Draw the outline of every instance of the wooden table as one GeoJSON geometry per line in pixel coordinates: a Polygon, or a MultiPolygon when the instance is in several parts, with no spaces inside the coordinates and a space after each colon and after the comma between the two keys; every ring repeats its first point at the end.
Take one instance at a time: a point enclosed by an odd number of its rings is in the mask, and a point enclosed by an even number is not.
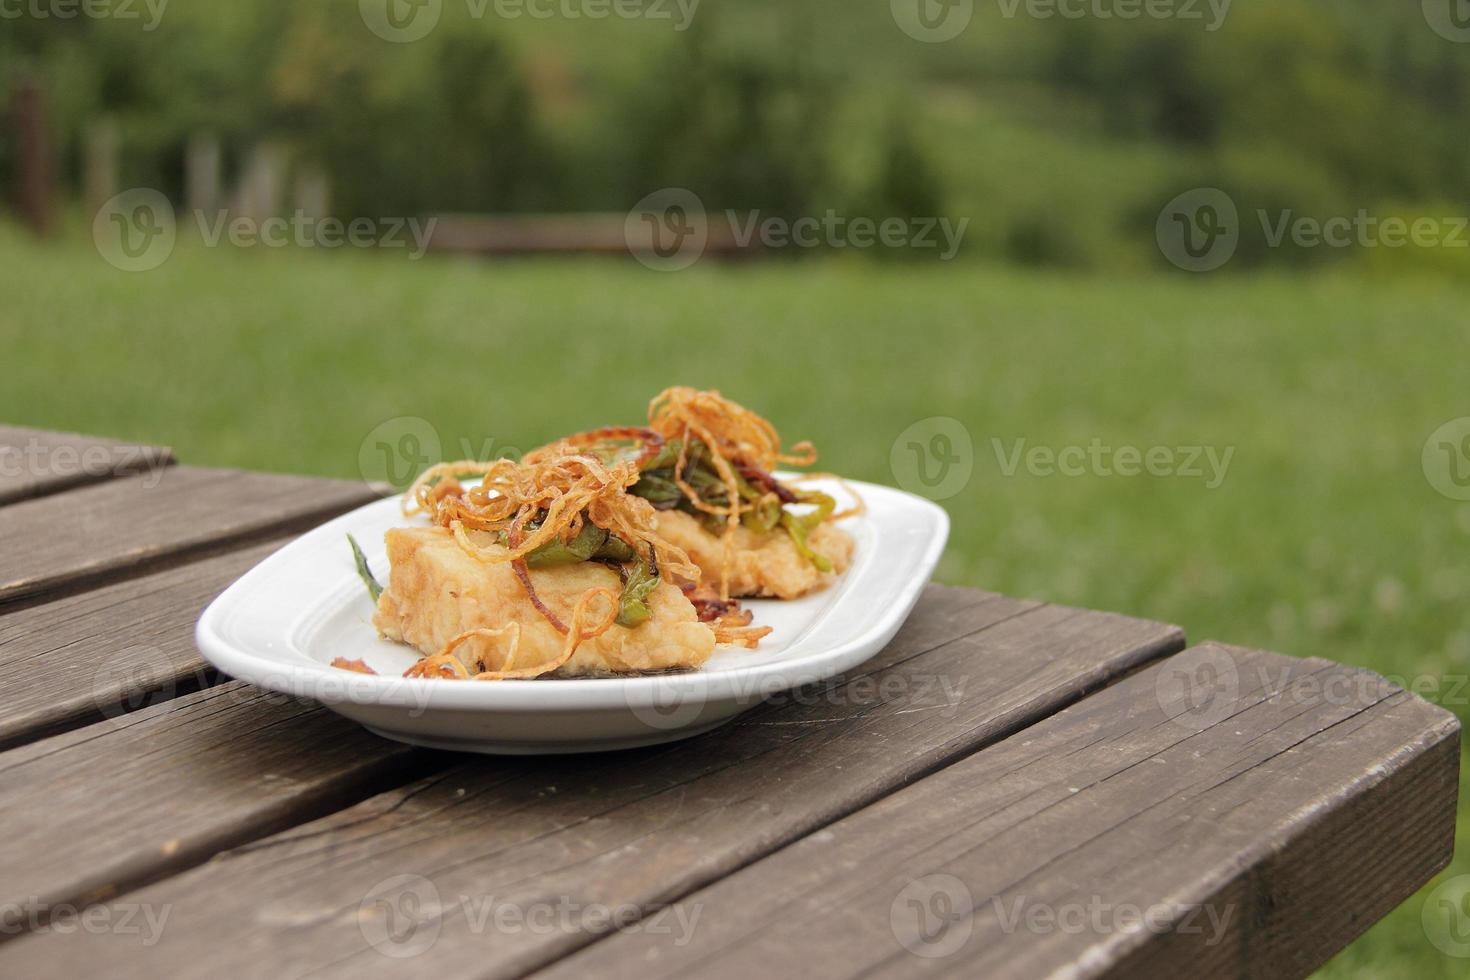
{"type": "Polygon", "coordinates": [[[1452,853],[1460,736],[1455,718],[1359,669],[1208,643],[1188,649],[1177,627],[934,585],[889,649],[849,677],[769,701],[726,728],[682,744],[605,756],[524,759],[448,756],[384,741],[318,707],[258,691],[207,670],[190,638],[198,612],[227,584],[294,534],[375,495],[362,484],[172,466],[168,452],[22,429],[0,429],[0,814],[0,976],[244,977],[757,976],[1304,976],[1444,867],[1452,853]]]}

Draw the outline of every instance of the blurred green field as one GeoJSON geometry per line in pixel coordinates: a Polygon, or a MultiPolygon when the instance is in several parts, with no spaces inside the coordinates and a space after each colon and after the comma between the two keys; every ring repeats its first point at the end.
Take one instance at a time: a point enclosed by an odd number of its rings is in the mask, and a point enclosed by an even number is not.
{"type": "MultiPolygon", "coordinates": [[[[0,346],[7,369],[0,390],[0,420],[168,443],[187,462],[357,478],[362,443],[382,422],[409,415],[430,420],[446,448],[528,448],[571,429],[638,419],[648,397],[671,382],[716,387],[772,417],[789,437],[816,440],[826,469],[892,484],[890,453],[903,430],[933,415],[960,419],[974,442],[974,478],[946,504],[955,522],[942,580],[1176,622],[1195,640],[1212,638],[1368,666],[1403,682],[1470,675],[1469,506],[1436,494],[1422,470],[1421,447],[1443,421],[1470,414],[1465,316],[1470,290],[1442,281],[1211,277],[1112,278],[828,259],[730,266],[707,263],[671,276],[619,261],[406,262],[402,254],[211,251],[185,241],[162,269],[132,276],[105,265],[85,241],[37,246],[0,225],[0,346]],[[1030,446],[1206,447],[1235,453],[1218,488],[1197,477],[1007,475],[1004,457],[1022,439],[1030,446]]],[[[1462,977],[1465,963],[1442,956],[1425,939],[1416,897],[1334,962],[1328,976],[1462,977]]],[[[1448,683],[1429,693],[1465,718],[1470,691],[1448,683]]],[[[1448,874],[1470,872],[1464,856],[1448,874]]]]}

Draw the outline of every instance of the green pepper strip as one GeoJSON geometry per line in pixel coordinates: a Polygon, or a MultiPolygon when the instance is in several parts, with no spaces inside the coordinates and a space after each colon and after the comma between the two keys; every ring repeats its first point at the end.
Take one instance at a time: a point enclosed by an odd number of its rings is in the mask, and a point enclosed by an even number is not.
{"type": "Polygon", "coordinates": [[[620,600],[619,611],[616,621],[618,625],[628,628],[635,628],[647,621],[651,615],[648,599],[659,584],[660,578],[656,564],[639,558],[628,572],[620,600]]]}
{"type": "Polygon", "coordinates": [[[609,534],[604,530],[587,521],[572,540],[564,541],[557,537],[526,555],[526,564],[532,568],[543,568],[589,561],[606,543],[609,534]]]}
{"type": "Polygon", "coordinates": [[[636,557],[636,551],[620,538],[587,522],[578,534],[568,543],[557,538],[526,555],[527,566],[533,568],[547,568],[593,560],[603,560],[624,563],[633,561],[636,557]]]}
{"type": "MultiPolygon", "coordinates": [[[[810,549],[808,538],[816,528],[827,521],[836,510],[836,501],[828,495],[816,492],[798,493],[798,503],[813,504],[815,509],[799,516],[789,512],[777,500],[763,500],[765,494],[736,473],[740,500],[757,505],[742,515],[741,523],[755,531],[770,531],[779,525],[786,529],[799,552],[823,572],[831,571],[831,561],[810,549]]],[[[657,457],[648,463],[632,492],[657,505],[675,505],[697,517],[712,535],[723,534],[728,524],[723,516],[699,510],[686,500],[682,490],[673,480],[674,471],[681,448],[680,440],[669,440],[657,457]]],[[[723,481],[707,463],[707,449],[701,441],[690,441],[683,478],[698,493],[705,504],[714,507],[729,507],[728,492],[723,481]]]]}
{"type": "Polygon", "coordinates": [[[650,472],[642,475],[639,481],[632,489],[633,494],[647,500],[656,506],[674,506],[685,500],[683,492],[671,478],[650,472]]]}
{"type": "MultiPolygon", "coordinates": [[[[676,508],[697,516],[713,534],[721,534],[726,526],[726,519],[720,515],[712,515],[693,506],[674,479],[674,471],[682,443],[677,439],[665,444],[659,455],[649,462],[631,492],[661,507],[676,508]]],[[[683,477],[707,506],[722,508],[730,506],[728,490],[720,475],[708,464],[708,450],[701,441],[691,441],[683,477]]],[[[736,476],[740,500],[744,503],[758,505],[743,514],[741,520],[745,526],[757,531],[770,531],[780,524],[782,509],[779,500],[762,500],[766,495],[737,472],[736,476]]]]}
{"type": "Polygon", "coordinates": [[[756,506],[741,517],[745,526],[758,531],[771,531],[782,521],[783,509],[780,501],[769,497],[746,481],[744,477],[737,474],[741,496],[745,501],[756,502],[756,506]]]}
{"type": "MultiPolygon", "coordinates": [[[[639,482],[631,492],[656,504],[669,505],[684,502],[684,493],[673,478],[683,443],[676,439],[665,443],[659,455],[643,466],[639,482]]],[[[720,477],[708,463],[708,450],[701,441],[690,441],[682,476],[706,503],[717,506],[725,505],[725,487],[720,477]]]]}
{"type": "Polygon", "coordinates": [[[659,582],[658,572],[638,557],[636,551],[622,539],[588,522],[571,541],[554,540],[528,554],[525,559],[528,567],[542,569],[595,560],[634,565],[626,575],[624,587],[619,604],[618,625],[630,628],[640,625],[652,615],[646,600],[659,582]]]}
{"type": "Polygon", "coordinates": [[[786,529],[799,553],[808,559],[819,571],[829,572],[833,569],[830,560],[812,550],[808,543],[809,534],[826,521],[836,511],[836,500],[828,495],[813,491],[798,493],[798,502],[815,505],[815,510],[799,516],[783,509],[780,522],[786,529]]]}
{"type": "Polygon", "coordinates": [[[376,605],[384,589],[377,581],[370,570],[366,556],[356,540],[352,535],[348,533],[347,537],[351,545],[358,574],[366,586],[372,600],[376,605]]]}

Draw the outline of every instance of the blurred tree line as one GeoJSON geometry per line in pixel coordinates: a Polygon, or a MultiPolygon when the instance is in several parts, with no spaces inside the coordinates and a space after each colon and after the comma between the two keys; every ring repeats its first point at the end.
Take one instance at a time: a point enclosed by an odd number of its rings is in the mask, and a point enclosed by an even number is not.
{"type": "MultiPolygon", "coordinates": [[[[1470,90],[1470,45],[1454,44],[1429,30],[1417,6],[1361,0],[1290,0],[1234,6],[1217,31],[1192,21],[1010,18],[982,4],[965,36],[943,45],[920,44],[897,30],[885,4],[854,5],[840,0],[704,0],[687,32],[661,22],[473,19],[465,5],[445,3],[443,23],[421,42],[391,45],[364,28],[355,1],[235,0],[228,4],[172,4],[154,32],[127,21],[19,19],[0,24],[0,82],[6,92],[22,74],[44,80],[58,161],[67,186],[79,187],[88,127],[110,119],[119,135],[122,186],[152,186],[183,199],[185,146],[202,133],[219,140],[228,180],[263,143],[281,148],[293,165],[329,174],[332,211],[343,217],[457,212],[622,211],[659,186],[688,186],[712,209],[758,209],[769,215],[949,216],[974,220],[966,251],[1032,264],[1117,268],[1157,264],[1152,229],[1162,203],[1192,186],[1220,186],[1241,206],[1242,262],[1320,262],[1333,250],[1269,249],[1255,212],[1309,215],[1470,214],[1470,148],[1462,125],[1470,90]]],[[[15,159],[13,130],[0,137],[0,185],[9,186],[15,159]]]]}

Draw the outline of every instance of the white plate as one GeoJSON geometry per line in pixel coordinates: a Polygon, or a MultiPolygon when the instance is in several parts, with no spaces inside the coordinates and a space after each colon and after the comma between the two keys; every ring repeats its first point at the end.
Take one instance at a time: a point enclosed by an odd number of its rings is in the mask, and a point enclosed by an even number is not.
{"type": "MultiPolygon", "coordinates": [[[[379,580],[386,582],[388,569],[383,532],[424,519],[404,520],[397,497],[375,502],[311,531],[262,562],[225,591],[202,615],[195,635],[203,655],[224,673],[264,689],[314,700],[388,738],[429,747],[496,754],[542,754],[622,749],[686,738],[713,728],[772,695],[825,679],[859,665],[883,649],[907,617],[940,557],[950,528],[946,512],[928,501],[887,487],[853,483],[867,505],[867,514],[841,522],[857,542],[853,564],[831,589],[797,601],[750,601],[756,624],[775,627],[757,650],[720,649],[699,672],[623,678],[489,682],[405,679],[400,675],[419,658],[415,650],[381,639],[371,624],[373,605],[355,571],[346,534],[360,541],[379,580]],[[334,658],[363,659],[383,676],[357,674],[329,666],[334,658]]],[[[812,481],[808,485],[845,498],[837,482],[812,481]]]]}

